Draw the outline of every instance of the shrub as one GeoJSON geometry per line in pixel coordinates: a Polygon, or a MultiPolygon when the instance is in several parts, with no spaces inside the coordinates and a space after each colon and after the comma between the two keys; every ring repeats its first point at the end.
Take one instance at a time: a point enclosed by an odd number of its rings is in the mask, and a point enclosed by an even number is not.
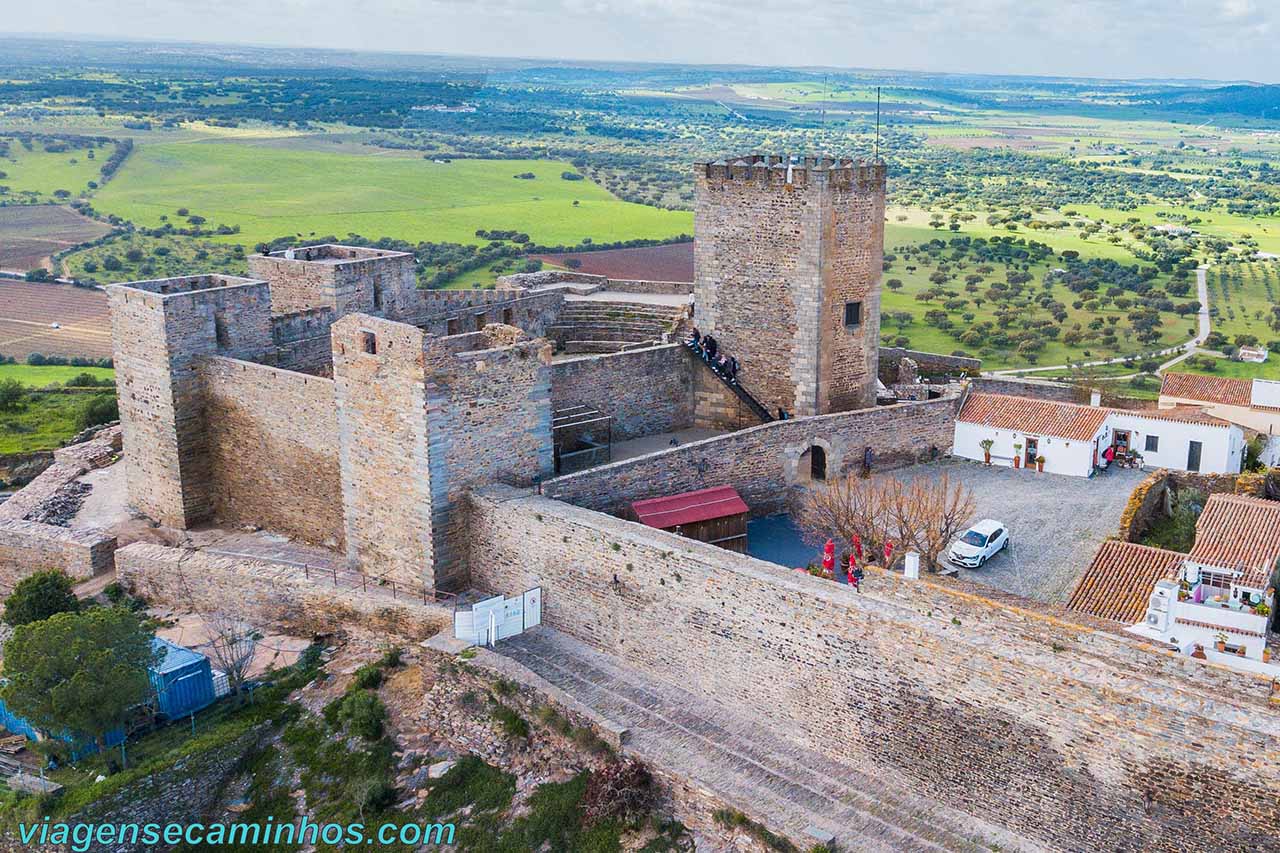
{"type": "Polygon", "coordinates": [[[118,402],[114,395],[101,395],[93,398],[81,409],[77,416],[77,429],[82,430],[114,421],[119,419],[118,402]]]}
{"type": "Polygon", "coordinates": [[[11,378],[0,381],[0,410],[11,410],[18,407],[25,397],[26,391],[22,383],[15,379],[11,378]]]}
{"type": "Polygon", "coordinates": [[[595,823],[608,820],[635,821],[647,815],[652,807],[654,799],[653,779],[647,767],[635,758],[624,761],[614,762],[590,774],[583,800],[583,811],[586,822],[595,823]]]}
{"type": "Polygon", "coordinates": [[[508,737],[524,739],[529,738],[530,730],[528,723],[514,710],[500,703],[493,702],[492,713],[494,718],[508,737]]]}
{"type": "Polygon", "coordinates": [[[375,689],[383,683],[383,673],[379,663],[372,663],[363,666],[356,670],[350,690],[368,690],[375,689]]]}
{"type": "Polygon", "coordinates": [[[371,691],[363,690],[350,694],[343,699],[337,716],[340,721],[345,723],[350,733],[370,741],[375,741],[382,737],[386,715],[386,708],[377,695],[371,691]]]}
{"type": "Polygon", "coordinates": [[[44,620],[57,613],[79,611],[79,601],[72,590],[72,581],[62,572],[49,570],[35,573],[19,582],[4,603],[4,621],[13,627],[44,620]]]}

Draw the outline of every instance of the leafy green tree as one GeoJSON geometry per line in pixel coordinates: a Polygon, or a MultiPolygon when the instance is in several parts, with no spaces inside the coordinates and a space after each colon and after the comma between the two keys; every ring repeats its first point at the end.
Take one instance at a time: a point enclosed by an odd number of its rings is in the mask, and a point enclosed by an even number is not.
{"type": "Polygon", "coordinates": [[[0,410],[9,410],[17,407],[25,397],[26,391],[22,383],[13,378],[0,380],[0,410]]]}
{"type": "Polygon", "coordinates": [[[4,672],[9,684],[0,689],[0,695],[13,712],[28,719],[35,727],[52,732],[67,731],[89,735],[104,750],[106,733],[123,723],[127,710],[146,699],[151,689],[148,669],[158,658],[152,648],[153,634],[133,612],[119,608],[94,608],[81,613],[60,613],[42,621],[17,627],[4,646],[4,672]]]}
{"type": "Polygon", "coordinates": [[[58,613],[75,612],[79,609],[79,601],[72,589],[72,581],[62,572],[49,570],[38,572],[20,581],[4,603],[4,622],[12,626],[21,626],[46,619],[58,613]]]}

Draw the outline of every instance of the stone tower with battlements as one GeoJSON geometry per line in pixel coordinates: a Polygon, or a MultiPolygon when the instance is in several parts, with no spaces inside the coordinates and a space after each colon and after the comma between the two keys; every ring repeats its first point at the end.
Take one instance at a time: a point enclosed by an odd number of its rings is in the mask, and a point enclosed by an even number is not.
{"type": "Polygon", "coordinates": [[[739,359],[741,384],[774,412],[779,408],[800,417],[874,406],[877,377],[886,172],[884,164],[840,159],[753,155],[696,165],[695,252],[695,323],[703,334],[714,334],[722,351],[739,359]]]}
{"type": "Polygon", "coordinates": [[[109,287],[117,389],[125,450],[124,462],[130,501],[143,514],[171,527],[184,528],[209,517],[213,511],[205,417],[198,365],[204,356],[221,356],[252,361],[262,360],[272,351],[271,300],[268,282],[220,275],[197,276],[134,282],[109,287]]]}
{"type": "Polygon", "coordinates": [[[263,255],[251,255],[248,259],[249,275],[270,282],[273,312],[280,314],[319,308],[331,308],[335,317],[357,312],[397,319],[409,318],[419,305],[414,257],[411,253],[344,245],[325,244],[292,248],[263,255]]]}

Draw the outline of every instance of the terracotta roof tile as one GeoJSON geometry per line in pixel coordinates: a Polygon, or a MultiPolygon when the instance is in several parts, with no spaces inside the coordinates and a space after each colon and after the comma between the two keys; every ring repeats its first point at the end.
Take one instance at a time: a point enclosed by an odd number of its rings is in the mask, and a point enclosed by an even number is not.
{"type": "Polygon", "coordinates": [[[1175,578],[1180,563],[1187,555],[1172,551],[1121,541],[1104,541],[1076,585],[1067,604],[1068,609],[1128,624],[1141,621],[1154,585],[1158,580],[1175,578]]]}
{"type": "Polygon", "coordinates": [[[988,393],[970,393],[958,416],[958,420],[992,427],[1074,440],[1088,441],[1097,434],[1109,413],[1109,409],[1091,406],[988,393]]]}
{"type": "Polygon", "coordinates": [[[1243,572],[1240,583],[1261,589],[1266,587],[1280,552],[1280,502],[1229,494],[1213,494],[1208,499],[1196,525],[1195,541],[1189,556],[1196,562],[1243,572]]]}
{"type": "Polygon", "coordinates": [[[1250,407],[1252,394],[1252,384],[1250,380],[1215,376],[1171,372],[1164,375],[1161,386],[1160,395],[1192,400],[1236,406],[1250,407]]]}

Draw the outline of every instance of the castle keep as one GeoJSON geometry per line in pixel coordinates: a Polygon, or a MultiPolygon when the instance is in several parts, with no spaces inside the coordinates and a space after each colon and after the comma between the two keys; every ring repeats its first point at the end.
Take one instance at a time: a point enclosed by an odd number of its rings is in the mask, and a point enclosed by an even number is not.
{"type": "Polygon", "coordinates": [[[696,166],[695,323],[703,334],[712,334],[744,366],[743,384],[771,410],[781,409],[798,416],[824,414],[875,405],[880,314],[880,281],[883,259],[885,171],[883,163],[866,164],[844,159],[753,155],[696,166]]]}

